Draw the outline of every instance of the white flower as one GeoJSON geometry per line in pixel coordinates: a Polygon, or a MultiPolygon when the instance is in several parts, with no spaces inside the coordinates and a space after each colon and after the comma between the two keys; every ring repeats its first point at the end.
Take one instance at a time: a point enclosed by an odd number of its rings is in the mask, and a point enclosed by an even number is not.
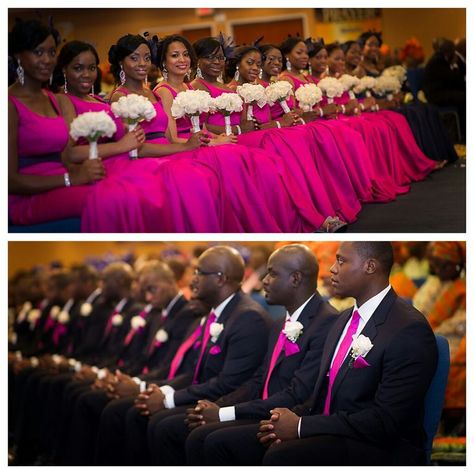
{"type": "Polygon", "coordinates": [[[12,332],[9,338],[10,343],[14,345],[16,345],[18,339],[17,334],[16,332],[12,332]]]}
{"type": "Polygon", "coordinates": [[[353,89],[353,91],[357,94],[359,94],[372,89],[375,85],[375,78],[369,76],[365,76],[360,79],[359,85],[358,83],[353,89]]]}
{"type": "Polygon", "coordinates": [[[387,68],[382,72],[382,76],[393,76],[397,78],[402,85],[404,83],[406,79],[407,71],[403,66],[399,65],[395,65],[387,68]]]}
{"type": "Polygon", "coordinates": [[[306,84],[298,88],[295,93],[295,96],[304,111],[310,111],[315,104],[321,101],[322,97],[322,91],[317,85],[313,84],[306,84]]]}
{"type": "Polygon", "coordinates": [[[23,322],[26,318],[29,312],[32,308],[32,305],[30,301],[25,301],[27,302],[24,302],[20,311],[17,317],[17,322],[19,323],[23,322]]]}
{"type": "Polygon", "coordinates": [[[287,321],[283,330],[283,332],[286,336],[291,342],[295,342],[302,333],[303,331],[303,326],[300,322],[296,321],[296,322],[287,321]]]}
{"type": "Polygon", "coordinates": [[[21,361],[23,357],[21,351],[17,350],[16,352],[15,350],[14,356],[15,354],[15,359],[19,361],[21,361]]]}
{"type": "Polygon", "coordinates": [[[122,96],[117,102],[112,103],[111,107],[114,114],[118,117],[125,119],[128,124],[133,124],[144,120],[149,121],[153,119],[156,115],[156,111],[153,105],[148,98],[137,94],[130,94],[126,96],[122,96]]]}
{"type": "Polygon", "coordinates": [[[280,102],[289,98],[293,94],[293,90],[291,84],[287,81],[277,81],[266,87],[265,92],[268,104],[271,106],[275,103],[280,102]]]}
{"type": "Polygon", "coordinates": [[[77,362],[77,360],[73,358],[69,358],[68,361],[68,365],[72,368],[74,368],[77,362]]]}
{"type": "Polygon", "coordinates": [[[376,79],[375,84],[373,88],[374,92],[379,95],[384,95],[388,93],[396,93],[400,92],[401,88],[401,84],[398,78],[394,76],[381,76],[376,79]]]}
{"type": "Polygon", "coordinates": [[[116,130],[116,125],[112,118],[104,111],[97,112],[86,112],[77,116],[72,122],[70,128],[70,134],[73,139],[77,140],[81,137],[85,137],[89,141],[95,142],[102,136],[112,137],[116,130]]]}
{"type": "Polygon", "coordinates": [[[81,316],[85,317],[89,316],[93,308],[91,303],[86,302],[81,305],[81,307],[80,312],[81,316]]]}
{"type": "Polygon", "coordinates": [[[213,99],[211,103],[211,108],[217,110],[225,115],[229,115],[235,112],[241,112],[243,107],[243,102],[241,98],[238,94],[234,93],[224,93],[219,96],[213,99]]]}
{"type": "Polygon", "coordinates": [[[142,316],[138,315],[135,315],[131,320],[131,327],[135,330],[145,326],[146,325],[146,321],[142,316]]]}
{"type": "Polygon", "coordinates": [[[360,79],[358,77],[347,74],[343,74],[339,79],[339,81],[342,85],[345,91],[349,91],[351,90],[360,83],[360,79]]]}
{"type": "Polygon", "coordinates": [[[98,370],[97,374],[97,378],[100,380],[104,379],[107,375],[108,374],[108,370],[106,368],[102,368],[98,370]]]}
{"type": "Polygon", "coordinates": [[[60,312],[57,319],[61,324],[66,324],[69,322],[70,318],[69,312],[63,310],[63,311],[60,312]]]}
{"type": "Polygon", "coordinates": [[[123,321],[123,316],[120,314],[115,314],[112,318],[112,325],[114,326],[118,326],[122,325],[123,321]]]}
{"type": "Polygon", "coordinates": [[[39,365],[39,360],[38,358],[33,356],[34,357],[30,357],[30,362],[32,367],[35,368],[39,365]]]}
{"type": "Polygon", "coordinates": [[[219,323],[213,322],[210,326],[209,331],[210,329],[211,340],[212,342],[216,342],[219,336],[223,330],[224,329],[224,325],[219,323]]]}
{"type": "Polygon", "coordinates": [[[354,334],[353,338],[353,342],[351,346],[351,354],[352,358],[357,359],[359,356],[364,358],[373,346],[371,340],[367,337],[363,335],[355,336],[354,334]]]}
{"type": "Polygon", "coordinates": [[[61,310],[62,309],[58,306],[56,305],[52,307],[49,314],[52,319],[55,320],[57,319],[61,310]]]}
{"type": "Polygon", "coordinates": [[[79,372],[80,371],[82,367],[82,363],[80,361],[76,361],[74,365],[74,370],[75,372],[79,372]]]}
{"type": "Polygon", "coordinates": [[[239,95],[241,96],[245,103],[250,104],[256,103],[261,108],[267,103],[267,99],[265,93],[265,89],[262,85],[258,84],[253,84],[248,83],[238,86],[236,90],[239,95]]]}
{"type": "Polygon", "coordinates": [[[33,323],[35,323],[37,319],[41,316],[41,311],[38,309],[34,308],[29,311],[27,318],[28,322],[33,323]]]}
{"type": "Polygon", "coordinates": [[[163,329],[159,329],[156,334],[155,337],[156,341],[162,343],[166,342],[167,341],[169,337],[167,332],[163,329]]]}
{"type": "Polygon", "coordinates": [[[59,365],[61,363],[62,359],[63,358],[59,355],[57,354],[53,354],[55,355],[52,355],[52,360],[54,364],[59,365]]]}
{"type": "Polygon", "coordinates": [[[187,90],[177,94],[174,100],[171,108],[171,112],[174,118],[178,119],[186,115],[191,116],[196,116],[209,111],[212,102],[210,94],[208,92],[200,90],[187,90]]]}
{"type": "Polygon", "coordinates": [[[337,78],[327,77],[318,82],[319,89],[320,88],[328,98],[340,97],[344,93],[344,89],[342,85],[337,78]]]}

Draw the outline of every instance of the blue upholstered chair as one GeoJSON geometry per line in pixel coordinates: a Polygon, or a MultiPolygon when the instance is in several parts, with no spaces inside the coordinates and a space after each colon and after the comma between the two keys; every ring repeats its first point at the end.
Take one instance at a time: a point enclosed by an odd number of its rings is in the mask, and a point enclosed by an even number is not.
{"type": "Polygon", "coordinates": [[[69,218],[60,220],[47,222],[33,225],[14,225],[9,222],[8,229],[9,234],[10,233],[77,233],[81,232],[80,225],[81,223],[80,218],[69,218]]]}
{"type": "Polygon", "coordinates": [[[425,398],[425,402],[424,427],[426,435],[426,441],[425,448],[427,465],[431,464],[431,455],[433,439],[436,434],[441,416],[447,382],[450,363],[449,345],[447,340],[444,336],[436,335],[436,340],[438,351],[438,361],[437,368],[425,398]]]}

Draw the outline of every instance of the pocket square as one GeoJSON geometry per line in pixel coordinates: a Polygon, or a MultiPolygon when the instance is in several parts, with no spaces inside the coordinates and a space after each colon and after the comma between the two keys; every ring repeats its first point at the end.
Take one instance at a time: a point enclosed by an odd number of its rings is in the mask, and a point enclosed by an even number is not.
{"type": "Polygon", "coordinates": [[[366,368],[364,367],[369,367],[370,365],[363,357],[359,356],[354,361],[353,366],[355,369],[366,368]]]}
{"type": "Polygon", "coordinates": [[[300,352],[299,346],[294,342],[288,341],[290,340],[285,340],[284,347],[285,356],[288,357],[297,353],[300,352]]]}
{"type": "Polygon", "coordinates": [[[216,355],[222,352],[220,346],[216,345],[215,345],[213,346],[212,346],[209,352],[212,355],[216,355]]]}

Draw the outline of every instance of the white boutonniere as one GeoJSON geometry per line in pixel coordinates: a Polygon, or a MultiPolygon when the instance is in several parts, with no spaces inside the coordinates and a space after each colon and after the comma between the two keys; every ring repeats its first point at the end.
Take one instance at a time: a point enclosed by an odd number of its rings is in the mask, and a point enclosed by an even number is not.
{"type": "Polygon", "coordinates": [[[120,314],[115,314],[112,318],[112,325],[117,327],[118,326],[122,325],[123,321],[123,316],[120,314]]]}
{"type": "Polygon", "coordinates": [[[28,322],[34,324],[41,315],[41,311],[38,309],[34,308],[30,310],[27,317],[28,322]]]}
{"type": "Polygon", "coordinates": [[[20,323],[24,321],[27,317],[32,308],[32,305],[30,301],[25,301],[27,302],[24,302],[22,307],[17,317],[17,322],[20,323]]]}
{"type": "Polygon", "coordinates": [[[50,316],[53,320],[57,320],[58,317],[61,310],[62,309],[58,306],[56,305],[52,307],[50,311],[50,316]]]}
{"type": "Polygon", "coordinates": [[[160,343],[163,343],[167,341],[169,337],[167,332],[163,329],[159,329],[156,334],[155,337],[156,341],[160,343]]]}
{"type": "Polygon", "coordinates": [[[57,319],[61,324],[66,324],[69,322],[70,318],[69,312],[63,310],[63,311],[60,312],[57,319]]]}
{"type": "Polygon", "coordinates": [[[87,317],[91,314],[92,310],[92,304],[87,302],[86,302],[81,305],[80,314],[82,315],[80,316],[87,317]]]}
{"type": "Polygon", "coordinates": [[[373,344],[369,338],[363,335],[355,336],[354,334],[353,338],[353,342],[351,346],[351,358],[356,359],[359,357],[365,357],[372,348],[373,344]]]}
{"type": "Polygon", "coordinates": [[[131,327],[136,330],[146,325],[146,321],[142,316],[138,315],[135,315],[131,320],[131,327]]]}
{"type": "Polygon", "coordinates": [[[283,332],[286,336],[291,342],[295,343],[299,337],[303,332],[303,326],[300,322],[296,321],[296,322],[287,321],[283,330],[283,332]]]}
{"type": "Polygon", "coordinates": [[[224,325],[219,323],[215,323],[215,322],[210,325],[210,330],[211,340],[214,344],[216,342],[219,336],[223,330],[224,329],[224,325]]]}

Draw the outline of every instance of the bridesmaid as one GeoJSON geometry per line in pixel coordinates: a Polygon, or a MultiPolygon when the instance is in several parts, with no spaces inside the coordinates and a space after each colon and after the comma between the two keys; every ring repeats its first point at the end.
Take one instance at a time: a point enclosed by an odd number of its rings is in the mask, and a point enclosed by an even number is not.
{"type": "Polygon", "coordinates": [[[362,52],[359,44],[357,41],[349,40],[342,44],[342,49],[345,54],[345,73],[352,75],[356,75],[354,71],[360,63],[362,59],[362,52]]]}
{"type": "MultiPolygon", "coordinates": [[[[301,162],[304,151],[289,162],[290,155],[287,149],[288,135],[284,136],[274,129],[272,134],[262,131],[277,127],[276,121],[270,121],[270,110],[268,104],[264,108],[256,111],[262,121],[257,122],[262,132],[252,131],[254,127],[254,122],[246,120],[246,109],[241,113],[233,113],[230,120],[234,130],[242,133],[239,137],[239,143],[251,147],[264,148],[267,157],[272,157],[274,165],[283,177],[283,183],[296,206],[303,215],[309,212],[308,208],[313,201],[323,223],[322,228],[331,231],[342,230],[345,223],[334,217],[322,218],[334,214],[334,210],[325,192],[319,175],[308,167],[303,172],[301,162]]],[[[209,60],[209,56],[223,56],[224,52],[220,43],[214,38],[205,38],[195,42],[194,47],[198,60],[198,76],[192,83],[193,87],[208,91],[213,98],[227,92],[235,92],[232,88],[221,84],[217,79],[223,74],[224,60],[218,62],[209,60]]],[[[220,132],[224,129],[223,116],[219,113],[208,116],[207,125],[211,130],[220,132]]],[[[279,119],[280,126],[289,126],[294,124],[299,117],[292,112],[279,119]]],[[[232,55],[239,58],[244,50],[255,54],[260,62],[260,53],[258,49],[251,47],[237,48],[232,55]]],[[[242,84],[248,78],[245,68],[242,64],[241,69],[242,84]]],[[[293,131],[302,138],[302,129],[293,131]]],[[[264,167],[263,173],[268,174],[268,167],[264,167]]],[[[254,69],[253,73],[258,75],[260,69],[254,69]]]]}
{"type": "Polygon", "coordinates": [[[57,36],[55,31],[35,20],[30,21],[18,21],[9,35],[9,53],[16,67],[17,79],[8,89],[9,149],[8,165],[9,185],[9,218],[14,224],[27,225],[73,217],[80,217],[92,188],[84,185],[104,178],[104,169],[100,160],[91,161],[87,160],[81,164],[66,168],[62,163],[65,148],[68,141],[68,129],[54,95],[43,87],[50,80],[56,61],[57,36]]]}

